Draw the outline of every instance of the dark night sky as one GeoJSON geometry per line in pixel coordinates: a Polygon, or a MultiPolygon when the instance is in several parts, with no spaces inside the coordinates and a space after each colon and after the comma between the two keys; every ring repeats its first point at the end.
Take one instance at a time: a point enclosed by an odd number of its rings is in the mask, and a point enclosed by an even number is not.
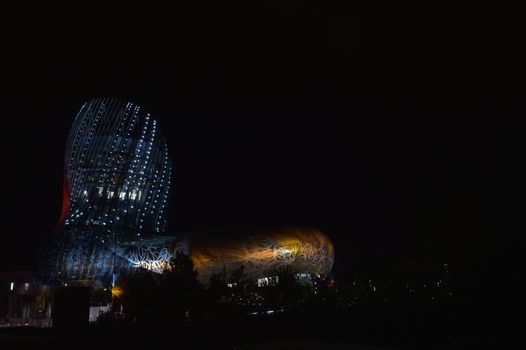
{"type": "Polygon", "coordinates": [[[492,84],[494,65],[494,41],[487,9],[474,4],[412,2],[329,7],[306,1],[267,1],[246,5],[197,5],[164,3],[143,7],[112,5],[92,1],[66,8],[45,4],[30,11],[23,7],[2,11],[2,73],[0,79],[2,111],[2,230],[0,244],[0,270],[33,269],[39,240],[54,229],[60,213],[64,147],[71,122],[84,100],[104,95],[133,100],[153,112],[168,140],[176,175],[171,210],[171,232],[178,233],[229,227],[275,224],[306,224],[321,228],[336,244],[336,275],[345,277],[358,273],[374,273],[389,267],[450,263],[465,267],[483,256],[482,235],[492,230],[488,215],[492,208],[486,197],[492,153],[490,143],[490,117],[494,110],[492,84]]]}

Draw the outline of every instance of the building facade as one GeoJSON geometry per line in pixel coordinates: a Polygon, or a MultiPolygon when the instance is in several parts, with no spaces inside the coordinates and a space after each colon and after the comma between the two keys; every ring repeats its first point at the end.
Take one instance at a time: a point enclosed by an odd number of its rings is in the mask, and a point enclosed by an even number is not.
{"type": "Polygon", "coordinates": [[[85,103],[74,120],[66,145],[63,204],[59,227],[45,243],[42,252],[42,270],[47,279],[67,283],[114,285],[119,273],[141,268],[160,273],[166,268],[175,253],[190,255],[200,282],[206,284],[212,276],[222,272],[243,269],[246,278],[259,279],[270,277],[279,269],[286,268],[295,273],[328,275],[334,262],[334,248],[329,238],[321,232],[312,228],[285,228],[256,232],[242,232],[235,237],[228,233],[224,235],[184,235],[177,238],[167,234],[167,212],[172,176],[171,163],[166,142],[155,119],[134,103],[102,97],[85,103]]]}
{"type": "Polygon", "coordinates": [[[272,284],[277,274],[286,271],[295,274],[298,279],[309,279],[311,275],[322,276],[328,276],[334,262],[334,248],[330,239],[324,234],[318,230],[310,227],[276,227],[276,228],[252,231],[248,230],[235,234],[209,235],[196,235],[191,243],[191,256],[197,275],[197,279],[203,284],[207,284],[214,275],[228,274],[236,271],[241,272],[245,279],[257,281],[258,285],[265,285],[272,284]]]}
{"type": "Polygon", "coordinates": [[[59,227],[45,246],[43,253],[44,270],[50,278],[62,280],[113,280],[117,271],[144,263],[137,261],[137,257],[146,255],[155,260],[157,269],[169,257],[170,243],[173,239],[162,237],[167,228],[167,210],[171,179],[171,164],[166,143],[154,118],[134,103],[101,97],[85,103],[74,120],[66,146],[63,203],[59,227]]]}

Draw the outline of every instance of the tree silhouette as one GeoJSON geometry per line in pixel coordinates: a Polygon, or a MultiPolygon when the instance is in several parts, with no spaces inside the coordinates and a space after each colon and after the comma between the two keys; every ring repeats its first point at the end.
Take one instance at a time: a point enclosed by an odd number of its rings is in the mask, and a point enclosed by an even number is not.
{"type": "Polygon", "coordinates": [[[171,258],[168,266],[162,274],[157,274],[141,268],[121,277],[118,285],[123,292],[120,298],[127,316],[140,322],[157,323],[155,322],[172,323],[188,321],[192,313],[197,307],[201,292],[201,287],[196,278],[196,273],[193,268],[193,264],[189,256],[179,254],[171,258]]]}

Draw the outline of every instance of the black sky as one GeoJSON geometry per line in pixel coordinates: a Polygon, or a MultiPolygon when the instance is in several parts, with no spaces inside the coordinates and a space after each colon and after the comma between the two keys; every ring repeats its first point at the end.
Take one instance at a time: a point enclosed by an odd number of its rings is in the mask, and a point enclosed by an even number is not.
{"type": "Polygon", "coordinates": [[[336,275],[347,277],[357,273],[373,273],[388,266],[433,265],[447,262],[463,266],[483,256],[480,236],[491,230],[487,195],[492,154],[489,119],[494,111],[493,89],[494,41],[488,10],[477,4],[411,2],[359,3],[335,8],[312,1],[268,1],[239,5],[161,2],[154,5],[109,5],[104,2],[91,1],[68,7],[45,4],[30,8],[23,5],[2,12],[2,171],[4,178],[0,264],[3,270],[34,268],[39,239],[54,229],[60,213],[64,147],[71,122],[83,102],[93,97],[112,96],[132,100],[153,112],[169,142],[175,173],[171,212],[171,231],[176,233],[246,225],[305,224],[321,228],[336,244],[336,275]]]}

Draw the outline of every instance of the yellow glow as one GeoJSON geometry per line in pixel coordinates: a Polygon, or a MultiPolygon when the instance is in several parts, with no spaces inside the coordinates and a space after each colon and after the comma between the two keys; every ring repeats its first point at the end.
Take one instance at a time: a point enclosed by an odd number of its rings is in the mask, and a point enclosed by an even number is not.
{"type": "Polygon", "coordinates": [[[296,270],[308,273],[328,274],[334,261],[334,248],[329,238],[318,230],[310,228],[285,228],[278,230],[247,235],[242,237],[197,241],[193,244],[191,257],[198,277],[205,284],[213,273],[220,273],[225,268],[230,271],[243,265],[245,274],[257,275],[267,273],[285,265],[290,265],[296,270]]]}
{"type": "Polygon", "coordinates": [[[191,258],[195,269],[198,270],[202,269],[207,265],[210,260],[207,255],[200,251],[196,251],[192,253],[191,258]]]}
{"type": "Polygon", "coordinates": [[[123,293],[123,289],[120,287],[116,286],[114,287],[113,287],[111,291],[112,295],[112,297],[118,297],[116,298],[120,297],[123,293]]]}

